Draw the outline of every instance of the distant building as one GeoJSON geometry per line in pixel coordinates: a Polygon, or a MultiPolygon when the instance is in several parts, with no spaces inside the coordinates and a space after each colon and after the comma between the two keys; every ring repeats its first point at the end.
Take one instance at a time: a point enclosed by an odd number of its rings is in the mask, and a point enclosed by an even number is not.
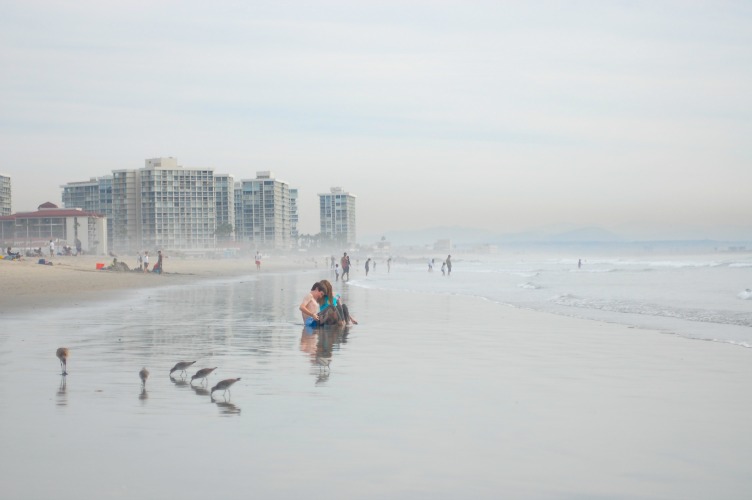
{"type": "Polygon", "coordinates": [[[78,241],[84,253],[104,254],[108,252],[106,235],[107,231],[107,218],[99,214],[78,209],[59,208],[55,205],[49,202],[39,206],[38,210],[34,212],[23,212],[0,217],[0,241],[15,248],[47,248],[49,240],[54,240],[59,248],[66,245],[75,249],[78,241]]]}
{"type": "MultiPolygon", "coordinates": [[[[79,208],[85,211],[97,213],[107,217],[110,222],[112,221],[112,189],[113,175],[96,178],[92,178],[88,181],[74,182],[69,183],[62,186],[63,191],[62,195],[63,207],[68,209],[79,208]]],[[[113,241],[112,224],[108,224],[108,233],[107,238],[108,242],[113,241]]]]}
{"type": "Polygon", "coordinates": [[[287,182],[275,178],[271,171],[258,171],[256,179],[242,180],[236,184],[235,193],[235,211],[236,239],[257,248],[289,249],[292,245],[293,218],[297,229],[297,190],[295,190],[291,202],[291,191],[287,182]]]}
{"type": "Polygon", "coordinates": [[[329,193],[325,193],[319,194],[320,210],[320,231],[323,241],[337,244],[349,246],[356,243],[356,207],[355,205],[356,197],[350,193],[344,192],[341,187],[332,187],[329,193]]]}
{"type": "Polygon", "coordinates": [[[235,239],[235,182],[233,176],[226,174],[216,174],[214,178],[216,209],[216,217],[217,241],[231,241],[235,239]],[[224,228],[229,228],[229,233],[226,233],[224,228]]]}
{"type": "Polygon", "coordinates": [[[11,214],[12,206],[11,177],[1,174],[0,175],[0,216],[6,216],[11,214]]]}
{"type": "Polygon", "coordinates": [[[113,171],[112,200],[113,228],[113,247],[119,250],[134,253],[141,250],[158,248],[206,250],[215,248],[216,214],[216,202],[213,168],[182,168],[174,157],[147,159],[143,169],[113,171]]]}

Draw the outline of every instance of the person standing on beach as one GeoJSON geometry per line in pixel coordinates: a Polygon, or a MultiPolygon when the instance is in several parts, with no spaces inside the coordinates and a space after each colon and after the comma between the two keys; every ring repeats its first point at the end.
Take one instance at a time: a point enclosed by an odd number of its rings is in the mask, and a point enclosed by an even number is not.
{"type": "Polygon", "coordinates": [[[445,260],[442,264],[441,269],[441,270],[443,277],[446,273],[445,272],[446,266],[446,262],[445,260]]]}
{"type": "Polygon", "coordinates": [[[159,250],[158,253],[158,258],[157,262],[153,268],[152,272],[155,272],[159,274],[162,274],[163,270],[163,256],[161,250],[159,250]]]}
{"type": "Polygon", "coordinates": [[[339,269],[339,264],[335,264],[335,281],[339,281],[340,270],[339,269]]]}
{"type": "Polygon", "coordinates": [[[138,268],[141,271],[143,271],[143,257],[141,253],[142,252],[138,252],[137,260],[138,268]]]}
{"type": "Polygon", "coordinates": [[[348,256],[346,251],[341,259],[342,275],[342,281],[350,280],[349,279],[349,271],[350,261],[348,256]],[[347,278],[344,277],[347,275],[347,278]]]}
{"type": "Polygon", "coordinates": [[[446,260],[447,272],[447,276],[451,275],[452,266],[451,261],[451,255],[448,255],[447,259],[446,260]]]}
{"type": "Polygon", "coordinates": [[[319,305],[319,301],[323,299],[325,291],[323,286],[317,281],[312,287],[310,293],[308,293],[299,306],[305,326],[314,327],[318,326],[319,316],[318,317],[319,305]]]}
{"type": "Polygon", "coordinates": [[[371,260],[369,257],[365,263],[365,272],[367,278],[369,271],[369,267],[371,260]]]}
{"type": "Polygon", "coordinates": [[[54,257],[55,245],[52,239],[50,239],[49,244],[50,256],[52,259],[53,255],[54,257]]]}
{"type": "Polygon", "coordinates": [[[258,249],[255,255],[255,261],[256,269],[259,270],[261,269],[261,255],[258,249]]]}
{"type": "Polygon", "coordinates": [[[390,273],[391,265],[392,258],[390,256],[387,260],[387,265],[388,273],[390,273]]]}
{"type": "Polygon", "coordinates": [[[148,272],[149,262],[149,258],[148,251],[145,251],[144,254],[143,261],[144,263],[143,272],[148,272]]]}

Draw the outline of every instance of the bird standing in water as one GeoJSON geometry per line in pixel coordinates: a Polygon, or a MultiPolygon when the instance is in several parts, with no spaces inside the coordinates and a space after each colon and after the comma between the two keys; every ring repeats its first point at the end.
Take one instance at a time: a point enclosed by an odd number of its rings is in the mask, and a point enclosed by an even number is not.
{"type": "Polygon", "coordinates": [[[223,394],[229,392],[230,387],[235,383],[242,379],[238,378],[233,379],[227,379],[223,380],[218,383],[211,389],[210,393],[210,397],[214,398],[213,397],[213,393],[216,391],[222,390],[223,394]]]}
{"type": "Polygon", "coordinates": [[[62,375],[67,375],[67,360],[69,353],[69,348],[61,347],[56,350],[56,355],[60,362],[62,370],[62,375]]]}
{"type": "Polygon", "coordinates": [[[176,363],[174,367],[170,370],[170,377],[174,371],[180,371],[183,373],[187,374],[186,369],[187,368],[194,364],[197,361],[188,362],[183,361],[176,363]]]}
{"type": "Polygon", "coordinates": [[[149,372],[144,366],[139,372],[139,376],[142,381],[143,386],[145,387],[146,381],[149,376],[149,372]]]}
{"type": "Polygon", "coordinates": [[[191,384],[196,379],[202,379],[202,384],[206,379],[212,372],[217,369],[217,367],[213,367],[215,368],[204,368],[197,371],[196,374],[191,377],[191,384]]]}

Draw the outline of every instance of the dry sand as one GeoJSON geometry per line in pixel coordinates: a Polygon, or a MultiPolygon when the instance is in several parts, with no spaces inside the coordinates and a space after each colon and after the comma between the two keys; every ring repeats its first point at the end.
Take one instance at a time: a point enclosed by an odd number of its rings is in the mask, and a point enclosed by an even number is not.
{"type": "MultiPolygon", "coordinates": [[[[257,272],[253,259],[198,259],[166,258],[164,262],[165,271],[162,275],[139,272],[120,272],[96,269],[97,262],[110,266],[113,258],[98,256],[57,256],[51,260],[52,265],[40,265],[37,258],[25,258],[15,261],[0,259],[0,282],[2,286],[0,297],[0,314],[13,311],[53,307],[65,307],[82,300],[106,299],[114,292],[125,289],[146,288],[173,285],[198,279],[206,279],[253,274],[257,272]]],[[[263,259],[261,272],[269,272],[312,268],[312,263],[281,256],[263,259]]],[[[157,261],[152,258],[151,264],[157,261]]]]}

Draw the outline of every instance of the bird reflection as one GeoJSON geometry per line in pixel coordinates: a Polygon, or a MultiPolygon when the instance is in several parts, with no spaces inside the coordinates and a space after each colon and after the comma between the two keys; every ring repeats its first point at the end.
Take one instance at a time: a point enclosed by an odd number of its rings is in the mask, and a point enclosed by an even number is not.
{"type": "Polygon", "coordinates": [[[148,399],[148,394],[146,390],[145,385],[144,386],[143,384],[142,389],[139,395],[139,400],[144,401],[148,399]]]}
{"type": "Polygon", "coordinates": [[[65,374],[61,374],[61,378],[57,392],[57,406],[67,406],[67,378],[65,374]]]}
{"type": "Polygon", "coordinates": [[[201,396],[205,396],[210,394],[208,388],[201,385],[196,386],[191,384],[190,385],[190,386],[197,395],[201,396]]]}
{"type": "Polygon", "coordinates": [[[171,376],[170,375],[170,380],[175,386],[180,387],[184,387],[189,385],[189,382],[184,378],[177,378],[177,379],[171,376]]]}
{"type": "Polygon", "coordinates": [[[220,401],[212,399],[213,402],[217,405],[220,410],[220,413],[224,415],[240,415],[241,409],[234,404],[228,401],[220,401]]]}

